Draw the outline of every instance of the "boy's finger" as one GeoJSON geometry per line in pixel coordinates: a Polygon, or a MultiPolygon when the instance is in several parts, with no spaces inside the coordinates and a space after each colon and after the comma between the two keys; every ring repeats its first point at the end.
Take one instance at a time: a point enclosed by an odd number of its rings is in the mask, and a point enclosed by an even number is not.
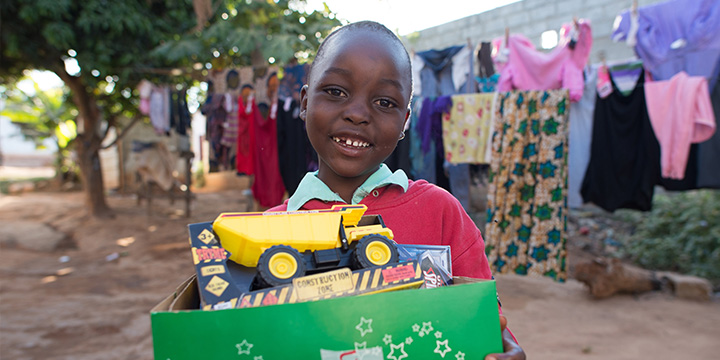
{"type": "Polygon", "coordinates": [[[504,332],[507,326],[507,319],[505,316],[501,315],[500,314],[500,319],[501,333],[504,332]]]}

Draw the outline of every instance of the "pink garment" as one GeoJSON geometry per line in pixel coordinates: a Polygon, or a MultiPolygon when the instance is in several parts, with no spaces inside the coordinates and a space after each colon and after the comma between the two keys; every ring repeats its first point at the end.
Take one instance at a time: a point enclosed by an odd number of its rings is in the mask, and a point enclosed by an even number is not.
{"type": "Polygon", "coordinates": [[[683,180],[691,143],[699,143],[708,140],[715,133],[716,125],[713,110],[710,100],[707,80],[703,77],[690,77],[682,70],[669,80],[650,82],[645,83],[646,104],[650,120],[657,139],[660,145],[661,159],[661,169],[663,177],[683,180]]]}
{"type": "Polygon", "coordinates": [[[564,88],[568,88],[571,101],[576,102],[582,98],[584,88],[583,69],[588,60],[592,45],[592,33],[589,22],[585,20],[579,20],[577,39],[573,50],[570,46],[571,41],[569,32],[564,31],[559,45],[548,53],[537,51],[531,41],[522,35],[510,35],[508,42],[509,53],[507,64],[502,68],[498,85],[498,91],[503,92],[515,90],[548,90],[564,88]]]}

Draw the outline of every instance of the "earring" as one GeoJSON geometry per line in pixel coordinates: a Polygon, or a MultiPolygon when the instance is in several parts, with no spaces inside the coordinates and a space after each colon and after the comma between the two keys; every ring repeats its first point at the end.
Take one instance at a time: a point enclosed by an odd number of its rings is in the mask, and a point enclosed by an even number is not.
{"type": "Polygon", "coordinates": [[[403,130],[400,135],[399,140],[403,140],[405,137],[405,133],[403,130]]]}

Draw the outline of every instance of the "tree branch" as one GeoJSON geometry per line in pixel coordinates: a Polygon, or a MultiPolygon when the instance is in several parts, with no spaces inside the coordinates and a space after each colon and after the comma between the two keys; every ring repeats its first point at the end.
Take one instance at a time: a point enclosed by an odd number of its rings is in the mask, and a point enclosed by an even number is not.
{"type": "Polygon", "coordinates": [[[106,146],[104,146],[100,149],[107,149],[115,145],[119,140],[123,138],[134,125],[142,119],[139,115],[133,118],[133,119],[122,131],[112,142],[106,146]]]}

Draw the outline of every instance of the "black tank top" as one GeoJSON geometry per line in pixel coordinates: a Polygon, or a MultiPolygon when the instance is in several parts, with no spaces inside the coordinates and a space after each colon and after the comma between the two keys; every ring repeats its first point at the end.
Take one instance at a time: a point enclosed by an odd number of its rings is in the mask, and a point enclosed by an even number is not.
{"type": "Polygon", "coordinates": [[[590,159],[582,185],[581,194],[585,202],[591,202],[610,212],[620,208],[633,209],[647,211],[651,209],[654,187],[660,181],[660,148],[651,126],[647,111],[644,90],[644,71],[642,71],[632,92],[626,96],[621,93],[611,76],[613,91],[607,98],[597,97],[595,109],[590,159]]]}

